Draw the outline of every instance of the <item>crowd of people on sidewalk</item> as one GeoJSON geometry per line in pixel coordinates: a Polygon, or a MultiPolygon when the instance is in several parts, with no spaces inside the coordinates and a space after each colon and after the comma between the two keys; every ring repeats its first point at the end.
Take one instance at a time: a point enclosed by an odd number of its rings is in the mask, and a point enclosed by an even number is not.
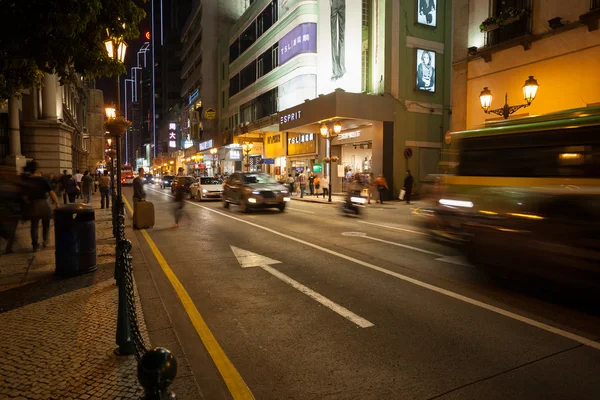
{"type": "Polygon", "coordinates": [[[45,176],[40,172],[38,162],[32,161],[25,166],[23,174],[16,174],[14,168],[0,167],[0,237],[5,240],[4,254],[12,252],[17,228],[20,222],[31,222],[30,231],[33,252],[48,246],[50,227],[50,221],[53,216],[53,208],[59,208],[61,197],[64,204],[74,203],[79,199],[85,204],[89,204],[93,194],[100,190],[102,197],[102,208],[109,205],[109,195],[110,179],[106,172],[100,177],[96,174],[90,174],[88,170],[81,174],[79,169],[72,175],[66,170],[58,177],[52,173],[45,176]],[[42,242],[39,241],[39,229],[40,221],[42,226],[42,242]]]}
{"type": "MultiPolygon", "coordinates": [[[[345,177],[345,193],[356,192],[360,192],[361,196],[366,197],[369,205],[373,199],[378,203],[383,204],[389,190],[388,182],[381,173],[376,178],[374,173],[365,174],[353,173],[349,170],[345,177]]],[[[288,186],[290,194],[302,198],[305,196],[327,197],[330,189],[329,184],[329,180],[326,174],[321,175],[311,172],[307,175],[303,170],[295,174],[290,173],[283,183],[288,186]]],[[[413,177],[409,169],[407,170],[402,189],[400,199],[410,204],[411,197],[414,192],[413,185],[413,177]]]]}

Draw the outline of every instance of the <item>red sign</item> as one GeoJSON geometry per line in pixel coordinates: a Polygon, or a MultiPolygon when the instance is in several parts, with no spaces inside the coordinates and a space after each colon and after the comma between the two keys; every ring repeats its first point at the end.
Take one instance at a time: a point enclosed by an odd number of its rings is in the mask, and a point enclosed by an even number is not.
{"type": "Polygon", "coordinates": [[[161,166],[163,164],[163,160],[160,158],[155,158],[154,161],[154,165],[159,166],[161,166]]]}
{"type": "Polygon", "coordinates": [[[150,40],[151,36],[150,32],[148,30],[145,34],[145,38],[148,40],[150,40]]]}
{"type": "Polygon", "coordinates": [[[413,152],[412,148],[408,147],[406,149],[405,147],[404,154],[405,158],[411,158],[413,154],[413,152]]]}

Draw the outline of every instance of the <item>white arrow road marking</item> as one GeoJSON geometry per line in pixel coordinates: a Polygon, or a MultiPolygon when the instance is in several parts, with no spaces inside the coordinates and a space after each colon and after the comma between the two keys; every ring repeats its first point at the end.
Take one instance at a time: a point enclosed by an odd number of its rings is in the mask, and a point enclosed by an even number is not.
{"type": "Polygon", "coordinates": [[[366,328],[374,326],[374,324],[350,311],[342,306],[334,302],[305,286],[270,266],[272,264],[279,264],[279,261],[245,250],[232,246],[230,246],[242,268],[255,267],[259,267],[264,270],[303,293],[345,318],[362,328],[366,328]]]}
{"type": "MultiPolygon", "coordinates": [[[[188,203],[207,211],[248,225],[296,242],[334,256],[343,259],[372,270],[377,271],[442,295],[452,298],[506,317],[574,341],[595,349],[600,351],[600,342],[547,324],[507,310],[483,302],[422,281],[410,277],[384,268],[332,250],[293,236],[285,234],[275,230],[207,207],[193,202],[188,203]]],[[[165,196],[174,197],[174,196],[153,189],[149,189],[165,196]]]]}

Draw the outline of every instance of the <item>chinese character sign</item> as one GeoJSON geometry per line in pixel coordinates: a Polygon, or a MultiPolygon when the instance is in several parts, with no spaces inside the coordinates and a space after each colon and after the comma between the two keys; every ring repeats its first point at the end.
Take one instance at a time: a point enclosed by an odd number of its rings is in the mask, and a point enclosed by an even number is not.
{"type": "Polygon", "coordinates": [[[169,123],[168,137],[169,141],[169,148],[176,148],[177,146],[177,128],[176,123],[169,123]]]}
{"type": "Polygon", "coordinates": [[[299,25],[286,35],[279,41],[279,65],[282,65],[289,60],[299,54],[304,53],[316,53],[317,49],[317,25],[314,23],[304,23],[299,25]]]}

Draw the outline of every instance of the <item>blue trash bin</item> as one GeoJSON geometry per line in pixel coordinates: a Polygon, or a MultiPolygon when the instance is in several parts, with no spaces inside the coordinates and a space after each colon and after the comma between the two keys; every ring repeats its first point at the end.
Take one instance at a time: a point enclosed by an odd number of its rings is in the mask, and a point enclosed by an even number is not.
{"type": "Polygon", "coordinates": [[[92,206],[80,204],[68,204],[54,210],[55,246],[56,275],[63,277],[73,276],[97,270],[96,257],[95,212],[92,206]]]}

